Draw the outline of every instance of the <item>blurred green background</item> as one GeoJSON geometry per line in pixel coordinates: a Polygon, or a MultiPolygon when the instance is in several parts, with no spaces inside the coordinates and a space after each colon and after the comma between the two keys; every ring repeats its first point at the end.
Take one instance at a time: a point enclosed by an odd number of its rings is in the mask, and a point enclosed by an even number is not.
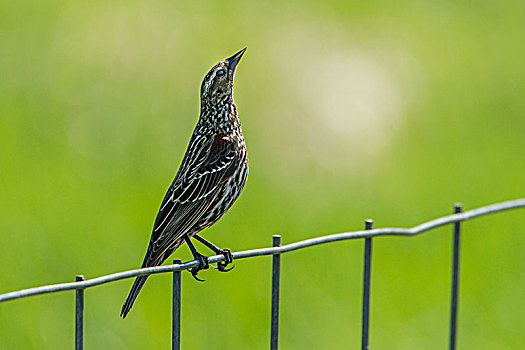
{"type": "MultiPolygon", "coordinates": [[[[409,226],[452,212],[454,201],[462,201],[467,209],[525,195],[525,159],[525,2],[521,1],[268,1],[34,1],[2,0],[0,8],[0,293],[46,284],[72,281],[77,273],[91,278],[140,266],[160,202],[177,169],[198,116],[200,82],[211,66],[247,45],[248,49],[237,70],[235,95],[250,155],[250,177],[243,193],[229,213],[203,235],[217,244],[237,251],[271,245],[271,234],[283,234],[283,244],[333,232],[362,229],[365,218],[374,217],[376,227],[409,226]]],[[[449,317],[451,226],[413,238],[383,238],[375,240],[372,281],[371,344],[374,349],[446,349],[449,317]]],[[[461,292],[458,341],[460,349],[518,349],[525,343],[525,266],[524,211],[513,211],[464,223],[461,292]]],[[[360,311],[363,241],[349,241],[294,252],[283,256],[281,342],[282,349],[356,349],[360,343],[360,311]]],[[[182,344],[185,349],[266,349],[269,343],[270,257],[238,261],[232,273],[201,272],[207,283],[195,283],[187,272],[183,274],[182,344]]],[[[86,349],[170,349],[171,274],[150,277],[126,321],[119,318],[119,311],[132,283],[129,279],[86,291],[86,349]]],[[[66,292],[0,304],[0,349],[66,349],[74,345],[74,293],[66,292]]],[[[191,259],[185,246],[172,258],[191,259]]]]}

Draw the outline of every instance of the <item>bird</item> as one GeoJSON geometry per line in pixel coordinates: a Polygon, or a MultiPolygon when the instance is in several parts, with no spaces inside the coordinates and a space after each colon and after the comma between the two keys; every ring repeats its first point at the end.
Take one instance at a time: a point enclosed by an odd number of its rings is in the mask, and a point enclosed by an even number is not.
{"type": "MultiPolygon", "coordinates": [[[[216,64],[205,76],[201,85],[200,94],[201,105],[199,118],[180,166],[172,183],[167,190],[156,217],[147,250],[141,268],[161,265],[174,251],[184,243],[188,245],[194,258],[200,264],[190,270],[194,278],[201,281],[197,276],[198,271],[209,267],[207,257],[199,253],[191,242],[193,237],[218,254],[224,255],[226,261],[218,263],[218,270],[222,272],[229,271],[226,267],[233,259],[230,249],[222,249],[201,237],[198,233],[213,224],[222,217],[238,198],[247,180],[249,170],[247,149],[233,95],[233,85],[236,68],[246,49],[246,47],[232,56],[216,64]]],[[[121,318],[126,317],[149,275],[144,275],[136,278],[121,310],[121,318]]]]}

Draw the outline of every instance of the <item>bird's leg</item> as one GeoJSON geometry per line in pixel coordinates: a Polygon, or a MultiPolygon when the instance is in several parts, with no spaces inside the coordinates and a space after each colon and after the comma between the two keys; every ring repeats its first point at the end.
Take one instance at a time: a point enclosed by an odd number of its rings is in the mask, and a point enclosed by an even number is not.
{"type": "Polygon", "coordinates": [[[184,238],[189,247],[194,258],[196,260],[199,262],[199,265],[189,270],[194,278],[198,281],[199,281],[203,282],[204,280],[199,279],[197,276],[198,272],[203,269],[207,269],[209,268],[208,259],[207,257],[199,253],[191,242],[189,236],[185,235],[184,238]]]}
{"type": "Polygon", "coordinates": [[[226,258],[224,262],[220,262],[216,265],[218,265],[217,269],[221,272],[227,272],[232,270],[234,266],[228,269],[225,269],[227,265],[233,262],[233,257],[230,249],[222,249],[210,242],[200,236],[196,234],[194,237],[196,239],[202,243],[217,254],[222,255],[226,258]]]}

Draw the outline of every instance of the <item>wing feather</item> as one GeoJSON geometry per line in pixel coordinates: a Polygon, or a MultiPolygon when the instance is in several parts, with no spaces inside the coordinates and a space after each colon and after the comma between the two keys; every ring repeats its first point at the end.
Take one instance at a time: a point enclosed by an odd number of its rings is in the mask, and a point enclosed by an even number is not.
{"type": "Polygon", "coordinates": [[[154,263],[158,264],[159,258],[163,257],[165,252],[171,248],[176,246],[182,238],[207,212],[221,188],[232,172],[232,168],[235,168],[236,151],[233,143],[229,138],[223,135],[217,135],[213,137],[194,136],[190,142],[191,146],[188,149],[174,181],[168,190],[156,218],[152,235],[143,266],[149,266],[154,263]]]}

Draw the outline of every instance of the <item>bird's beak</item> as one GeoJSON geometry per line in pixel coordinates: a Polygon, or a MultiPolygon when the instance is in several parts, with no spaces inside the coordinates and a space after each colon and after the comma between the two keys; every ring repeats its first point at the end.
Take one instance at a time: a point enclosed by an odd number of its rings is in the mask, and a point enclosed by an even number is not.
{"type": "Polygon", "coordinates": [[[227,59],[228,63],[228,67],[230,71],[235,71],[235,69],[238,63],[246,50],[246,48],[245,48],[240,51],[227,59]]]}

